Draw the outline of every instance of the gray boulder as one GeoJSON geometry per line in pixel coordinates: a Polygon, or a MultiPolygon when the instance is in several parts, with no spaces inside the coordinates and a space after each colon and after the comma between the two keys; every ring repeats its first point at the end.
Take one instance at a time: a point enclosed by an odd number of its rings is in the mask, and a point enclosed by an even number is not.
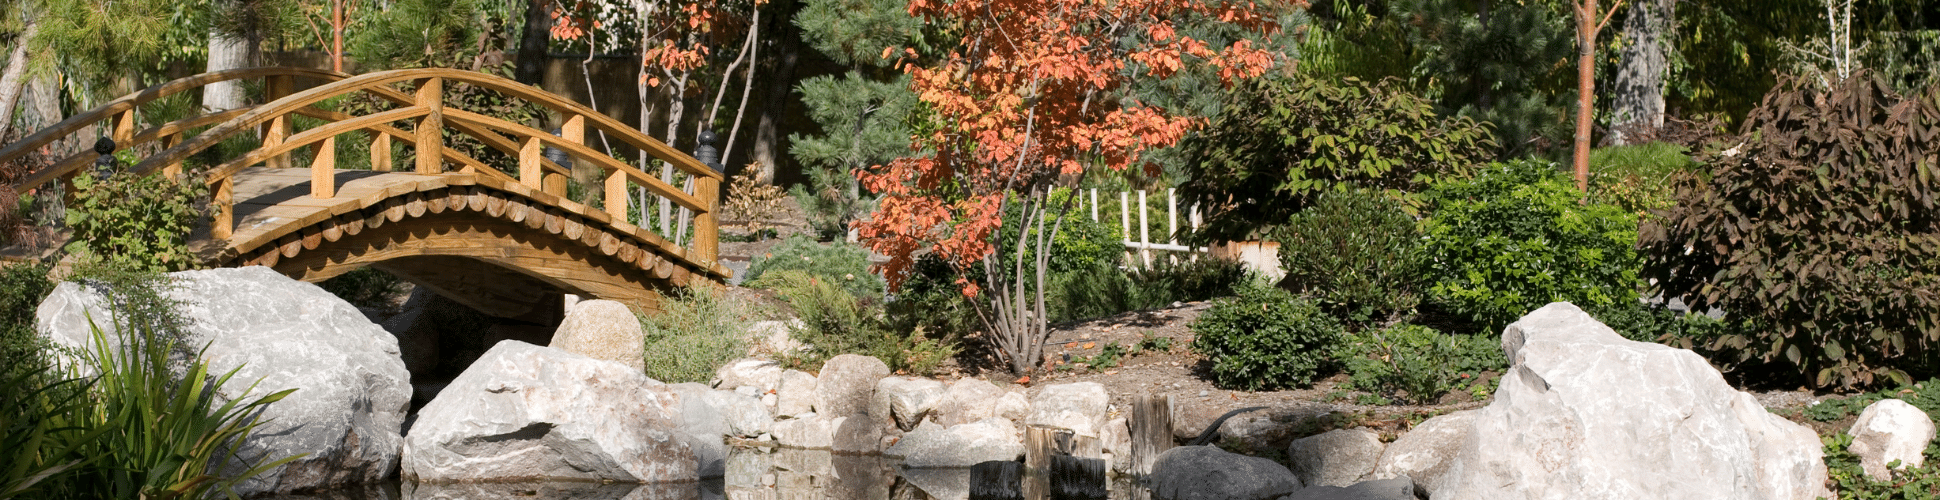
{"type": "Polygon", "coordinates": [[[819,450],[826,450],[831,447],[833,434],[840,422],[820,414],[810,413],[802,417],[775,422],[772,427],[772,433],[778,445],[791,448],[819,450]]]}
{"type": "Polygon", "coordinates": [[[917,427],[882,453],[886,456],[903,459],[904,466],[910,468],[965,467],[988,461],[1014,460],[1023,455],[1024,447],[1018,435],[1018,429],[1010,420],[992,417],[981,421],[946,428],[933,423],[926,423],[917,427]]]}
{"type": "MultiPolygon", "coordinates": [[[[413,391],[394,336],[372,323],[354,307],[314,285],[293,280],[262,266],[171,273],[174,283],[164,294],[182,304],[179,314],[190,323],[182,346],[190,350],[205,348],[201,355],[214,375],[237,370],[218,395],[225,398],[238,396],[253,383],[250,399],[289,389],[296,391],[266,408],[256,429],[238,452],[247,460],[275,459],[298,454],[308,454],[237,485],[236,492],[247,497],[381,481],[396,469],[402,439],[399,433],[413,391]]],[[[117,333],[105,298],[90,287],[63,282],[40,305],[36,319],[38,332],[57,345],[80,349],[92,344],[88,320],[91,315],[109,340],[119,345],[124,339],[117,333]]],[[[231,473],[241,464],[230,464],[231,473]]]]}
{"type": "Polygon", "coordinates": [[[818,382],[815,376],[798,370],[785,370],[779,378],[779,385],[777,389],[777,402],[775,410],[775,415],[792,417],[812,412],[816,395],[816,389],[818,382]]]}
{"type": "Polygon", "coordinates": [[[1384,449],[1377,434],[1362,428],[1350,429],[1339,429],[1295,440],[1290,444],[1287,452],[1294,472],[1306,485],[1343,487],[1355,484],[1359,479],[1373,470],[1384,449]]]}
{"type": "Polygon", "coordinates": [[[881,379],[890,375],[890,370],[884,362],[873,357],[850,354],[843,354],[826,361],[817,379],[815,413],[833,418],[849,416],[867,411],[877,383],[881,379]]]}
{"type": "Polygon", "coordinates": [[[941,399],[935,405],[932,419],[937,423],[947,427],[969,423],[996,416],[997,401],[1007,393],[986,380],[974,378],[965,378],[956,381],[948,387],[941,399]]]}
{"type": "Polygon", "coordinates": [[[1101,446],[1110,459],[1108,465],[1113,471],[1122,472],[1131,472],[1131,438],[1127,418],[1122,417],[1112,419],[1105,424],[1101,439],[1101,446]]]}
{"type": "Polygon", "coordinates": [[[1923,466],[1924,452],[1935,436],[1935,425],[1925,412],[1899,399],[1883,399],[1868,406],[1847,432],[1854,438],[1847,450],[1861,458],[1862,469],[1868,476],[1878,480],[1887,480],[1892,477],[1888,465],[1897,459],[1903,468],[1919,468],[1923,466]]]}
{"type": "Polygon", "coordinates": [[[1345,486],[1313,486],[1301,489],[1281,500],[1416,500],[1416,493],[1413,480],[1404,476],[1385,480],[1373,480],[1345,486]]]}
{"type": "Polygon", "coordinates": [[[1504,329],[1502,345],[1511,365],[1489,406],[1476,411],[1469,436],[1432,492],[1438,500],[1565,498],[1590,499],[1809,499],[1830,496],[1825,487],[1827,475],[1818,436],[1811,430],[1766,411],[1751,395],[1732,389],[1706,360],[1688,350],[1626,340],[1570,303],[1553,303],[1523,317],[1504,329]]]}
{"type": "Polygon", "coordinates": [[[885,377],[877,382],[868,413],[904,431],[911,430],[934,410],[947,391],[943,382],[923,378],[901,377],[885,377]]]}
{"type": "Polygon", "coordinates": [[[667,388],[676,394],[680,402],[680,438],[687,445],[694,456],[698,476],[704,478],[718,477],[724,475],[729,450],[725,442],[725,436],[732,433],[728,420],[715,406],[708,403],[706,395],[715,391],[702,384],[689,382],[671,385],[667,388]]]}
{"type": "Polygon", "coordinates": [[[1433,495],[1428,486],[1435,484],[1446,471],[1451,459],[1461,448],[1473,424],[1474,411],[1460,411],[1430,418],[1386,446],[1368,479],[1382,480],[1405,476],[1412,479],[1416,489],[1433,495]]]}
{"type": "Polygon", "coordinates": [[[637,316],[624,304],[609,300],[590,300],[577,303],[565,317],[553,334],[549,346],[596,359],[615,361],[644,372],[644,331],[637,316]]]}
{"type": "Polygon", "coordinates": [[[1106,420],[1110,397],[1102,385],[1091,381],[1047,386],[1030,399],[1030,412],[1024,423],[1028,426],[1037,426],[1070,430],[1079,435],[1097,437],[1106,420]]]}
{"type": "Polygon", "coordinates": [[[1181,446],[1165,451],[1158,456],[1148,479],[1154,500],[1261,500],[1276,499],[1299,490],[1303,483],[1285,467],[1269,459],[1234,454],[1211,446],[1181,446]]]}
{"type": "Polygon", "coordinates": [[[606,484],[591,482],[532,482],[528,483],[506,482],[474,483],[418,483],[406,482],[399,486],[404,500],[524,500],[536,498],[551,500],[702,500],[700,487],[693,484],[668,485],[606,484]]]}
{"type": "Polygon", "coordinates": [[[402,476],[417,481],[587,480],[638,483],[691,482],[699,479],[696,461],[680,427],[684,422],[680,398],[670,388],[624,365],[512,340],[496,344],[423,409],[404,445],[402,476]]]}
{"type": "Polygon", "coordinates": [[[781,380],[783,369],[777,364],[771,361],[756,359],[742,359],[730,362],[718,369],[712,386],[724,390],[735,390],[741,387],[753,387],[757,397],[761,394],[776,390],[781,380]]]}
{"type": "Polygon", "coordinates": [[[838,455],[876,455],[880,453],[882,440],[884,433],[884,426],[866,414],[859,414],[837,419],[841,422],[834,423],[835,429],[830,439],[829,450],[838,455]]]}

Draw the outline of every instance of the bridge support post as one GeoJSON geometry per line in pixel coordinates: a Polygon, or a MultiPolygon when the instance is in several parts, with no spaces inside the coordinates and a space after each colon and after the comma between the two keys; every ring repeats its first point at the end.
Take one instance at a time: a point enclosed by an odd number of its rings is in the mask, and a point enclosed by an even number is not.
{"type": "MultiPolygon", "coordinates": [[[[290,134],[288,116],[276,116],[265,126],[261,143],[263,147],[268,148],[281,145],[290,134]]],[[[293,91],[294,79],[288,75],[274,75],[265,78],[265,101],[274,101],[290,95],[293,91]]],[[[266,162],[267,166],[274,168],[290,168],[289,157],[286,153],[271,158],[266,162]]]]}
{"type": "MultiPolygon", "coordinates": [[[[182,161],[174,161],[165,166],[162,171],[162,175],[169,179],[179,181],[182,173],[182,161]]],[[[165,136],[162,140],[162,150],[172,149],[181,142],[182,136],[178,133],[165,136]]]]}
{"type": "Polygon", "coordinates": [[[375,137],[370,148],[371,160],[371,166],[374,171],[387,172],[392,171],[392,138],[389,134],[381,132],[372,132],[375,137]]]}
{"type": "Polygon", "coordinates": [[[419,123],[416,128],[417,174],[435,174],[442,173],[443,153],[442,131],[443,127],[442,92],[442,78],[427,78],[419,82],[415,97],[417,106],[428,108],[430,112],[419,123]]]}
{"type": "Polygon", "coordinates": [[[313,162],[310,168],[311,175],[312,197],[320,199],[329,199],[334,197],[335,192],[334,181],[335,159],[335,137],[326,137],[320,143],[313,162]]]}
{"type": "Polygon", "coordinates": [[[519,157],[519,172],[518,179],[521,184],[534,189],[541,189],[544,170],[542,162],[543,156],[543,146],[539,137],[527,137],[521,147],[519,157]]]}
{"type": "Polygon", "coordinates": [[[232,236],[234,225],[234,206],[233,202],[234,178],[226,175],[217,182],[212,198],[211,204],[215,212],[210,225],[210,238],[226,240],[232,236]]]}
{"type": "Polygon", "coordinates": [[[112,138],[117,144],[130,145],[133,143],[134,131],[136,116],[136,108],[131,107],[118,115],[112,133],[112,138]]]}
{"type": "MultiPolygon", "coordinates": [[[[562,124],[559,135],[563,141],[578,145],[585,145],[585,116],[575,114],[566,118],[562,124]]],[[[565,196],[567,181],[566,174],[556,173],[544,173],[542,187],[544,192],[560,196],[565,196]]],[[[606,194],[611,194],[610,188],[606,194]]],[[[624,217],[624,210],[620,215],[624,217]]]]}

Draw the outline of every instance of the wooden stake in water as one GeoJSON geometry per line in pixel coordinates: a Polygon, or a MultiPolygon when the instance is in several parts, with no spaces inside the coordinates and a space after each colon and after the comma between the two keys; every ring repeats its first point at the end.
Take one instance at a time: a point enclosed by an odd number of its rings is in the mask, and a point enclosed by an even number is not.
{"type": "Polygon", "coordinates": [[[1134,475],[1149,475],[1158,455],[1174,446],[1169,397],[1164,395],[1141,395],[1134,400],[1129,425],[1131,437],[1131,467],[1134,475]]]}

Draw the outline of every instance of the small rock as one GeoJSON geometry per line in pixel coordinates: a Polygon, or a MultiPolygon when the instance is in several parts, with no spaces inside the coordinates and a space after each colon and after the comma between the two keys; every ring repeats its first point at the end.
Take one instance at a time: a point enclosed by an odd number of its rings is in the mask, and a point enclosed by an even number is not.
{"type": "Polygon", "coordinates": [[[1203,390],[1199,391],[1198,396],[1202,398],[1206,398],[1210,396],[1210,392],[1207,390],[1203,390]]]}
{"type": "Polygon", "coordinates": [[[870,415],[889,418],[878,418],[888,424],[892,424],[905,431],[912,429],[940,403],[947,390],[942,382],[921,378],[899,377],[887,377],[878,381],[868,412],[870,415]]]}
{"type": "Polygon", "coordinates": [[[997,403],[1006,393],[988,381],[974,378],[966,378],[957,381],[949,387],[932,412],[934,421],[947,427],[973,422],[997,415],[997,403]]]}
{"type": "Polygon", "coordinates": [[[1127,472],[1131,470],[1131,438],[1127,419],[1122,417],[1112,419],[1105,424],[1101,438],[1103,451],[1109,455],[1111,461],[1109,465],[1114,471],[1127,472]]]}
{"type": "Polygon", "coordinates": [[[1010,392],[999,398],[994,409],[995,417],[1002,418],[1015,422],[1023,420],[1031,414],[1032,407],[1029,401],[1022,392],[1010,392]]]}
{"type": "Polygon", "coordinates": [[[772,433],[780,446],[805,449],[820,449],[825,450],[830,448],[835,427],[838,422],[833,422],[830,418],[817,414],[811,414],[807,417],[780,421],[772,424],[772,433]]]}
{"type": "Polygon", "coordinates": [[[850,417],[840,418],[841,422],[835,426],[835,430],[831,438],[830,448],[833,453],[844,455],[876,455],[880,453],[884,427],[866,414],[858,414],[850,417]]]}
{"type": "Polygon", "coordinates": [[[798,416],[813,411],[813,405],[816,395],[817,380],[815,376],[799,370],[786,370],[780,377],[780,385],[777,390],[776,414],[782,416],[798,416]]]}
{"type": "Polygon", "coordinates": [[[877,382],[891,373],[888,366],[880,360],[872,357],[843,353],[826,362],[822,368],[815,391],[817,395],[816,413],[832,417],[847,416],[865,412],[871,402],[877,382]]]}
{"type": "Polygon", "coordinates": [[[965,467],[988,461],[1015,460],[1025,452],[1015,424],[1003,418],[990,418],[981,421],[947,428],[931,423],[920,425],[882,453],[890,457],[903,459],[904,466],[910,468],[965,467]]]}
{"type": "Polygon", "coordinates": [[[1432,494],[1429,485],[1435,484],[1446,470],[1450,459],[1459,451],[1472,426],[1474,412],[1470,410],[1450,413],[1427,419],[1393,442],[1388,444],[1368,478],[1378,480],[1405,476],[1411,478],[1417,490],[1432,494]]]}
{"type": "Polygon", "coordinates": [[[1334,486],[1343,487],[1351,485],[1373,470],[1384,449],[1378,435],[1363,428],[1350,429],[1339,429],[1295,440],[1291,443],[1287,452],[1293,471],[1308,486],[1334,486]]]}
{"type": "Polygon", "coordinates": [[[779,365],[771,361],[756,359],[742,359],[727,363],[717,370],[716,379],[711,385],[716,388],[730,390],[745,386],[757,387],[757,393],[764,393],[775,389],[779,383],[783,370],[779,365]]]}
{"type": "Polygon", "coordinates": [[[1302,485],[1299,479],[1285,467],[1269,459],[1245,456],[1227,452],[1211,446],[1181,446],[1165,451],[1158,456],[1149,479],[1154,500],[1262,500],[1275,499],[1299,490],[1302,485]]]}
{"type": "Polygon", "coordinates": [[[624,304],[608,300],[591,300],[578,303],[564,318],[552,337],[549,346],[593,358],[619,362],[637,370],[644,370],[644,331],[637,316],[624,304]]]}
{"type": "Polygon", "coordinates": [[[756,322],[749,326],[751,350],[763,353],[787,354],[801,350],[805,346],[800,342],[792,339],[791,332],[802,324],[799,320],[781,321],[770,320],[756,322]]]}
{"type": "Polygon", "coordinates": [[[1412,479],[1403,476],[1391,479],[1366,481],[1344,487],[1332,486],[1314,486],[1301,489],[1281,500],[1416,500],[1416,493],[1412,479]]]}
{"type": "Polygon", "coordinates": [[[761,393],[761,389],[755,386],[742,385],[734,388],[732,392],[751,398],[757,397],[761,393]]]}
{"type": "Polygon", "coordinates": [[[1925,450],[1936,435],[1935,425],[1926,413],[1899,399],[1883,399],[1868,406],[1860,415],[1848,432],[1853,438],[1848,451],[1860,457],[1862,467],[1866,474],[1876,480],[1889,480],[1892,476],[1886,465],[1898,459],[1902,468],[1920,468],[1923,464],[1925,450]]]}
{"type": "Polygon", "coordinates": [[[761,394],[760,402],[766,407],[773,409],[778,405],[779,398],[776,393],[761,394]]]}
{"type": "Polygon", "coordinates": [[[1075,383],[1046,386],[1031,400],[1031,412],[1025,421],[1026,425],[1072,430],[1077,435],[1097,437],[1106,420],[1110,397],[1102,385],[1092,382],[1075,383]]]}

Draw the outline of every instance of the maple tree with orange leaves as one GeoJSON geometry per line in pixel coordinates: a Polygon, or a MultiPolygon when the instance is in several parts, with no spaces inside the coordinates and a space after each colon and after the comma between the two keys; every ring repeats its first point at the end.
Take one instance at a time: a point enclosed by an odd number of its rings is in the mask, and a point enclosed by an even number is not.
{"type": "Polygon", "coordinates": [[[894,288],[904,279],[920,253],[930,251],[960,271],[982,270],[982,283],[960,278],[958,284],[974,304],[991,340],[1019,376],[1036,370],[1048,334],[1044,297],[1049,242],[1056,237],[1070,202],[1053,205],[1048,194],[1057,186],[1074,185],[1095,168],[1122,170],[1139,164],[1143,152],[1172,145],[1203,121],[1138,102],[1121,91],[1133,78],[1166,78],[1190,65],[1212,65],[1225,83],[1260,76],[1279,58],[1244,39],[1219,48],[1180,33],[1172,21],[1193,14],[1269,35],[1279,28],[1261,5],[1248,1],[1158,0],[911,0],[909,11],[929,22],[961,27],[956,47],[933,65],[905,67],[931,123],[913,137],[913,150],[923,153],[857,172],[864,187],[882,196],[874,215],[855,224],[860,236],[873,250],[890,258],[880,269],[894,288]],[[1016,251],[1000,256],[992,236],[1008,223],[1022,228],[1016,251]],[[1003,221],[1006,204],[1021,204],[1023,221],[1003,221]]]}

